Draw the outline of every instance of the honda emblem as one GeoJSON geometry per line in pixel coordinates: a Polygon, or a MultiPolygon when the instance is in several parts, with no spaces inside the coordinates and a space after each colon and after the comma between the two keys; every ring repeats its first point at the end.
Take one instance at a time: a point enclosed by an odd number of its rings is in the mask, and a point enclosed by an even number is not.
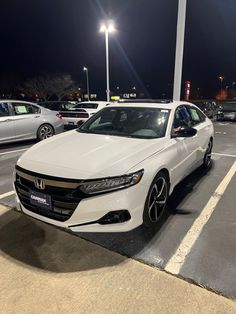
{"type": "Polygon", "coordinates": [[[35,178],[34,183],[34,184],[37,189],[44,190],[45,188],[45,184],[44,180],[39,178],[35,178]]]}

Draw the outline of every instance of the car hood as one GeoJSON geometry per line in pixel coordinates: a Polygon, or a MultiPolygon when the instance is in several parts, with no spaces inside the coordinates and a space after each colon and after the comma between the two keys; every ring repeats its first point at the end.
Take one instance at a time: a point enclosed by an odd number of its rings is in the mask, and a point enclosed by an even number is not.
{"type": "Polygon", "coordinates": [[[22,155],[17,164],[23,168],[35,172],[58,177],[63,177],[79,179],[85,179],[98,178],[110,176],[118,176],[124,174],[148,157],[162,150],[167,144],[168,140],[165,138],[147,140],[121,137],[80,133],[76,131],[70,131],[43,141],[35,145],[22,155]]]}

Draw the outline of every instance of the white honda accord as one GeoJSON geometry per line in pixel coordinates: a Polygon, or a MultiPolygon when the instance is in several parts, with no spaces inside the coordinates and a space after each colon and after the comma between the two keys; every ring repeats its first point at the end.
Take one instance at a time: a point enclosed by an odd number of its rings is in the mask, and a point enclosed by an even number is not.
{"type": "Polygon", "coordinates": [[[78,129],[51,138],[37,144],[24,153],[17,163],[14,180],[18,210],[41,221],[77,232],[119,232],[131,230],[142,224],[152,226],[157,224],[165,211],[168,198],[177,184],[192,171],[201,165],[208,168],[211,163],[211,153],[213,142],[213,127],[212,123],[199,108],[192,104],[184,102],[156,103],[146,103],[118,104],[107,106],[93,116],[78,129]]]}

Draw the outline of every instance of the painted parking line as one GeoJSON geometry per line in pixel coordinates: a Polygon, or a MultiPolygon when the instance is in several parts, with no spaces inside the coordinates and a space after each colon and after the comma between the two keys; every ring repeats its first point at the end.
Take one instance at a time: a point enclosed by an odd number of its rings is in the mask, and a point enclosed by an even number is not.
{"type": "Polygon", "coordinates": [[[9,151],[1,153],[0,152],[0,156],[3,155],[14,153],[24,151],[28,149],[29,148],[24,148],[26,149],[21,149],[17,150],[9,151]]]}
{"type": "Polygon", "coordinates": [[[177,249],[175,253],[171,258],[166,265],[165,270],[173,274],[179,274],[180,270],[184,263],[187,256],[190,252],[204,227],[210,218],[213,212],[224,193],[228,185],[236,172],[236,160],[224,178],[211,197],[199,216],[195,221],[185,236],[177,249]]]}
{"type": "Polygon", "coordinates": [[[236,158],[236,155],[231,154],[217,153],[212,153],[212,155],[221,156],[225,157],[229,157],[236,158]]]}
{"type": "Polygon", "coordinates": [[[0,199],[2,199],[10,196],[15,194],[15,192],[13,191],[11,191],[0,195],[0,199]]]}

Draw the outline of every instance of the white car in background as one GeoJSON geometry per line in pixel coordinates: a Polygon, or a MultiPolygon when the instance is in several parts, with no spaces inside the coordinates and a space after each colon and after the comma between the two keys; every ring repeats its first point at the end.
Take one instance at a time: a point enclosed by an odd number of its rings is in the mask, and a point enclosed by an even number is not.
{"type": "Polygon", "coordinates": [[[37,144],[24,153],[17,162],[14,183],[18,210],[41,221],[77,232],[119,232],[132,230],[142,224],[152,226],[158,223],[165,211],[168,198],[177,184],[192,171],[201,165],[207,168],[211,165],[211,153],[213,142],[213,124],[200,109],[191,103],[183,102],[172,102],[170,103],[137,103],[115,104],[104,108],[93,116],[78,129],[69,133],[65,133],[37,144]]]}
{"type": "Polygon", "coordinates": [[[58,112],[54,112],[39,106],[34,103],[17,100],[0,100],[0,144],[31,139],[37,138],[38,140],[42,140],[52,136],[59,133],[63,132],[64,128],[64,124],[61,116],[58,112]]]}
{"type": "Polygon", "coordinates": [[[62,113],[66,126],[73,128],[77,127],[87,120],[94,114],[111,103],[104,101],[88,101],[86,102],[82,102],[78,103],[72,107],[71,106],[70,111],[64,112],[62,113]]]}

